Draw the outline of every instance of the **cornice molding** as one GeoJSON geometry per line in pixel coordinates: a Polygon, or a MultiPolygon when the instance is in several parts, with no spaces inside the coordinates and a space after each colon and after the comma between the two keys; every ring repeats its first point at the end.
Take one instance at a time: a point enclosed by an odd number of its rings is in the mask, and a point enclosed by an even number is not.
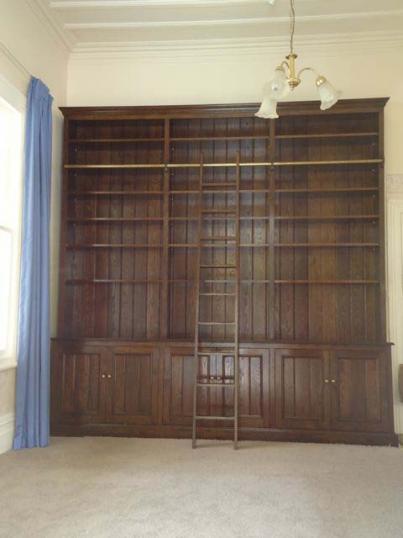
{"type": "MultiPolygon", "coordinates": [[[[209,6],[213,5],[250,4],[260,4],[259,0],[173,0],[91,0],[50,0],[50,8],[63,9],[75,9],[97,7],[147,7],[151,6],[178,7],[182,7],[186,5],[193,6],[207,5],[209,6]]],[[[289,0],[279,0],[281,3],[289,0]]],[[[301,0],[299,1],[306,2],[311,0],[301,0]]]]}
{"type": "MultiPolygon", "coordinates": [[[[186,27],[244,25],[253,25],[268,24],[272,25],[289,22],[289,16],[248,17],[225,19],[211,19],[185,20],[147,21],[107,22],[98,22],[66,23],[62,26],[67,30],[102,29],[126,29],[180,27],[186,27]]],[[[358,19],[367,19],[385,17],[395,17],[403,15],[403,9],[398,10],[382,11],[371,11],[360,13],[347,13],[298,16],[298,23],[334,21],[358,19]]]]}
{"type": "MultiPolygon", "coordinates": [[[[244,18],[183,21],[178,20],[168,21],[120,22],[58,23],[54,13],[56,9],[79,8],[168,6],[201,5],[248,4],[259,3],[255,0],[179,0],[175,2],[168,0],[66,0],[25,0],[49,33],[62,48],[69,53],[71,61],[89,59],[116,59],[139,58],[169,60],[192,58],[196,55],[201,58],[229,57],[242,55],[255,56],[288,52],[288,37],[284,35],[258,38],[254,37],[213,39],[115,42],[103,41],[90,42],[76,41],[73,30],[100,29],[174,28],[186,27],[246,25],[255,26],[263,24],[282,24],[288,22],[288,16],[256,18],[244,18]]],[[[296,37],[296,45],[300,52],[314,50],[316,55],[340,53],[343,47],[351,54],[357,54],[380,51],[389,51],[403,46],[403,34],[398,31],[372,31],[343,34],[301,34],[296,37]]],[[[403,9],[381,10],[364,13],[347,13],[298,16],[298,22],[323,21],[388,17],[403,17],[403,9]]]]}
{"type": "Polygon", "coordinates": [[[25,1],[37,17],[42,23],[50,35],[55,41],[66,52],[71,52],[73,49],[75,44],[69,32],[64,29],[58,24],[57,24],[48,7],[40,0],[25,0],[25,1]]]}
{"type": "MultiPolygon", "coordinates": [[[[91,58],[104,60],[111,59],[141,58],[143,59],[156,58],[161,60],[168,59],[184,58],[195,59],[195,55],[200,58],[207,57],[212,58],[243,56],[267,56],[271,54],[284,54],[288,52],[288,41],[283,38],[247,38],[225,39],[192,40],[143,41],[136,43],[131,42],[123,43],[98,42],[77,44],[71,56],[72,61],[91,58]]],[[[339,54],[343,48],[351,55],[370,52],[395,51],[403,48],[403,35],[399,32],[363,32],[354,36],[350,34],[316,35],[299,36],[295,45],[300,53],[314,51],[316,55],[339,54]]]]}
{"type": "Polygon", "coordinates": [[[0,54],[3,55],[18,73],[21,79],[24,84],[28,84],[31,74],[26,68],[17,58],[6,46],[3,42],[0,41],[0,54]]]}

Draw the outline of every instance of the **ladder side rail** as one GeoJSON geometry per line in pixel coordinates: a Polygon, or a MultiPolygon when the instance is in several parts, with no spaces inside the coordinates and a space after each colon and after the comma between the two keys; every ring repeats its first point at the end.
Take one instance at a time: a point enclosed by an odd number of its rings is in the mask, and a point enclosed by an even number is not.
{"type": "Polygon", "coordinates": [[[238,448],[239,411],[239,328],[239,311],[240,289],[240,155],[238,151],[237,158],[236,181],[236,209],[235,232],[236,239],[235,258],[235,298],[234,305],[235,311],[234,322],[235,320],[234,331],[234,413],[234,449],[238,448]]]}
{"type": "Polygon", "coordinates": [[[192,433],[192,448],[196,448],[197,426],[197,399],[198,381],[199,361],[199,357],[198,353],[199,349],[199,344],[200,298],[200,276],[201,254],[201,242],[202,220],[202,193],[203,171],[203,155],[202,153],[200,162],[199,183],[198,225],[198,230],[197,235],[198,239],[197,244],[195,295],[195,303],[194,352],[193,364],[194,368],[193,406],[192,433]]]}

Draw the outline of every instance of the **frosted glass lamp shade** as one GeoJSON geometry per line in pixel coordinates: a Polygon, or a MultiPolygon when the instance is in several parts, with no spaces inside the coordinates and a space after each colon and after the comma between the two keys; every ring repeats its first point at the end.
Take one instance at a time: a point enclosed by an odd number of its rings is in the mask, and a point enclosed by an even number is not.
{"type": "Polygon", "coordinates": [[[289,87],[287,76],[282,66],[276,68],[273,79],[269,82],[268,86],[268,90],[270,93],[271,98],[278,101],[282,99],[287,96],[290,91],[290,85],[289,87]]]}
{"type": "Polygon", "coordinates": [[[329,82],[325,77],[319,76],[316,81],[316,84],[321,102],[320,110],[326,110],[332,107],[338,100],[340,96],[340,92],[335,89],[329,82]]]}
{"type": "Polygon", "coordinates": [[[277,102],[271,98],[270,94],[265,93],[263,100],[260,107],[258,111],[255,115],[260,118],[267,119],[275,119],[279,117],[276,110],[277,106],[277,102]]]}
{"type": "Polygon", "coordinates": [[[270,5],[274,5],[276,1],[277,0],[267,0],[267,1],[270,5]]]}

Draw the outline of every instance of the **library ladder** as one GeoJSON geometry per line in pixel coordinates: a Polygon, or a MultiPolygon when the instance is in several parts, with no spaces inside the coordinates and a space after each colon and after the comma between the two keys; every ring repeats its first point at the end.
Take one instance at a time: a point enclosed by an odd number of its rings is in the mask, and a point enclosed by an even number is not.
{"type": "Polygon", "coordinates": [[[203,156],[200,163],[199,186],[198,241],[197,245],[195,301],[195,332],[193,365],[194,371],[192,441],[192,448],[196,447],[199,421],[222,421],[233,425],[233,447],[237,449],[238,439],[238,404],[239,382],[239,303],[240,281],[240,160],[238,154],[237,159],[235,181],[227,181],[218,183],[204,181],[203,156]],[[225,409],[225,394],[231,393],[233,401],[233,414],[199,414],[199,392],[205,388],[209,391],[222,391],[223,397],[222,409],[225,409]],[[212,352],[221,357],[232,357],[232,375],[214,376],[207,375],[201,376],[201,361],[206,355],[211,358],[212,352]],[[224,308],[225,320],[214,319],[213,308],[209,308],[210,318],[205,320],[201,313],[201,303],[207,298],[213,301],[220,298],[233,304],[231,319],[227,319],[227,307],[224,308]],[[213,207],[208,203],[209,195],[217,187],[225,190],[233,201],[229,207],[227,194],[225,196],[225,207],[213,207]],[[225,343],[211,338],[204,340],[203,331],[220,327],[225,327],[224,335],[230,333],[231,337],[224,336],[225,343]],[[225,234],[214,235],[215,226],[207,224],[216,221],[223,221],[225,234]],[[225,263],[214,263],[215,256],[210,254],[219,248],[225,263]],[[206,277],[206,272],[213,272],[210,279],[206,277]],[[232,229],[232,234],[228,234],[228,228],[232,229]]]}

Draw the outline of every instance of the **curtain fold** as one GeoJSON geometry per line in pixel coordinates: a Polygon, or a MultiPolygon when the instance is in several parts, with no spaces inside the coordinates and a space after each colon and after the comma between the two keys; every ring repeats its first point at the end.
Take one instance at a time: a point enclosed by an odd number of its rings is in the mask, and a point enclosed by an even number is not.
{"type": "Polygon", "coordinates": [[[52,98],[47,87],[39,80],[32,77],[29,85],[27,109],[25,141],[24,199],[23,206],[21,269],[21,277],[18,332],[18,357],[16,391],[16,427],[13,448],[18,449],[47,446],[49,439],[49,391],[50,325],[49,272],[50,274],[49,243],[52,135],[52,98]]]}

